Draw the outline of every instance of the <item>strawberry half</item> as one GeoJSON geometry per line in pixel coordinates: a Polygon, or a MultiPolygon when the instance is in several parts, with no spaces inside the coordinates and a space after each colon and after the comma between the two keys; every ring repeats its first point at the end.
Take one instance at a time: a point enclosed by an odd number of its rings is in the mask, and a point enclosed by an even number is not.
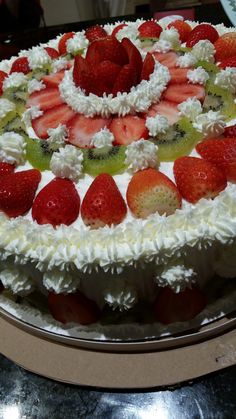
{"type": "Polygon", "coordinates": [[[89,64],[90,68],[96,68],[97,64],[102,61],[108,60],[119,65],[124,65],[128,63],[128,57],[126,52],[122,45],[115,37],[111,36],[106,36],[105,38],[99,39],[92,42],[89,46],[87,50],[86,56],[86,60],[89,64]]]}
{"type": "Polygon", "coordinates": [[[49,135],[48,136],[48,132],[47,132],[49,128],[57,128],[59,124],[65,124],[71,119],[75,116],[75,112],[67,105],[66,104],[62,104],[46,111],[45,111],[43,115],[38,117],[38,118],[32,120],[32,126],[35,132],[39,138],[43,139],[47,139],[49,135]]]}
{"type": "Polygon", "coordinates": [[[152,54],[148,52],[143,62],[141,74],[141,80],[149,80],[151,74],[153,73],[155,65],[155,61],[152,54]]]}
{"type": "Polygon", "coordinates": [[[49,309],[53,317],[58,321],[64,324],[70,323],[71,322],[86,325],[96,322],[100,317],[101,313],[96,303],[89,299],[83,294],[78,291],[76,293],[64,295],[62,294],[55,294],[49,291],[48,298],[48,303],[49,309]]]}
{"type": "Polygon", "coordinates": [[[139,83],[143,64],[141,55],[139,51],[133,43],[127,38],[123,38],[121,42],[122,47],[123,47],[127,54],[129,63],[133,68],[134,73],[136,73],[136,82],[135,84],[139,83]]]}
{"type": "Polygon", "coordinates": [[[210,162],[199,158],[185,156],[177,159],[174,164],[174,174],[177,186],[178,189],[184,199],[194,204],[202,198],[206,198],[207,199],[216,197],[227,185],[227,180],[224,171],[210,162]]]}
{"type": "Polygon", "coordinates": [[[113,118],[111,123],[108,129],[113,133],[115,140],[115,144],[123,145],[127,145],[142,138],[148,138],[148,131],[145,124],[145,119],[141,117],[137,116],[129,115],[125,115],[127,116],[113,118]]]}
{"type": "Polygon", "coordinates": [[[59,105],[63,104],[63,102],[60,95],[59,89],[56,87],[49,87],[42,89],[43,90],[33,92],[29,97],[26,103],[26,107],[38,106],[42,111],[47,110],[59,105]]]}
{"type": "Polygon", "coordinates": [[[181,197],[179,192],[175,185],[167,176],[155,169],[150,168],[142,170],[134,174],[128,186],[126,195],[128,206],[134,216],[138,218],[147,218],[150,214],[159,213],[160,215],[164,214],[169,215],[175,212],[176,208],[181,208],[181,197]]]}
{"type": "Polygon", "coordinates": [[[67,122],[68,134],[68,141],[72,144],[81,148],[91,148],[91,142],[93,135],[100,131],[102,129],[109,126],[110,122],[110,119],[106,119],[101,117],[93,117],[89,118],[81,114],[77,114],[67,122]]]}
{"type": "Polygon", "coordinates": [[[85,224],[95,229],[108,225],[108,226],[120,224],[126,216],[127,210],[125,202],[112,176],[106,173],[104,173],[97,176],[92,183],[86,193],[81,206],[81,216],[85,224]]]}
{"type": "Polygon", "coordinates": [[[183,291],[179,293],[175,293],[173,290],[168,287],[162,288],[155,301],[153,305],[153,313],[157,320],[163,324],[169,324],[175,322],[183,321],[187,321],[192,319],[205,308],[206,304],[206,299],[204,295],[197,287],[187,288],[183,291]]]}
{"type": "Polygon", "coordinates": [[[169,23],[167,27],[168,29],[172,27],[176,29],[177,30],[179,34],[179,38],[182,43],[186,41],[189,35],[192,30],[191,26],[186,22],[182,20],[176,20],[170,23],[169,23]]]}
{"type": "Polygon", "coordinates": [[[160,35],[162,31],[162,27],[157,23],[155,21],[151,20],[152,21],[147,21],[143,23],[138,27],[139,35],[142,38],[159,38],[160,35]]]}
{"type": "Polygon", "coordinates": [[[113,86],[112,91],[113,96],[116,96],[118,92],[122,93],[127,92],[129,92],[131,88],[132,87],[137,84],[137,76],[136,69],[133,65],[129,64],[125,65],[124,65],[118,74],[115,81],[113,86]]]}
{"type": "Polygon", "coordinates": [[[124,23],[120,23],[122,24],[117,25],[113,30],[111,35],[114,36],[116,36],[119,31],[126,26],[128,25],[124,23]]]}
{"type": "Polygon", "coordinates": [[[219,37],[219,35],[217,31],[212,25],[204,23],[198,25],[190,32],[188,37],[187,38],[186,47],[191,48],[197,43],[201,40],[208,40],[212,43],[214,44],[217,40],[219,37]]]}
{"type": "Polygon", "coordinates": [[[75,33],[73,32],[69,32],[62,35],[62,36],[59,41],[58,46],[58,50],[60,55],[68,54],[67,53],[67,41],[72,38],[73,38],[75,33]]]}
{"type": "Polygon", "coordinates": [[[12,164],[11,164],[4,162],[0,162],[0,176],[3,176],[10,173],[14,172],[15,168],[16,167],[12,164]]]}
{"type": "Polygon", "coordinates": [[[63,79],[65,74],[65,70],[61,70],[61,71],[44,76],[42,78],[43,83],[47,86],[45,87],[50,87],[57,88],[63,79]]]}
{"type": "Polygon", "coordinates": [[[54,48],[48,47],[46,47],[44,48],[47,53],[51,59],[55,59],[59,58],[60,55],[58,51],[54,48]]]}
{"type": "Polygon", "coordinates": [[[85,60],[82,56],[78,55],[75,58],[74,62],[73,73],[73,79],[76,86],[82,88],[87,94],[91,93],[95,93],[96,89],[96,83],[95,79],[94,68],[90,65],[89,64],[88,60],[85,60]]]}
{"type": "Polygon", "coordinates": [[[38,185],[41,179],[41,173],[35,169],[28,170],[14,173],[6,174],[0,178],[0,210],[10,217],[16,217],[24,214],[31,208],[38,185]]]}
{"type": "Polygon", "coordinates": [[[153,53],[152,53],[156,61],[169,68],[172,68],[176,66],[177,58],[178,60],[178,55],[174,52],[169,52],[165,53],[159,52],[155,52],[153,53]]]}
{"type": "Polygon", "coordinates": [[[215,49],[215,57],[216,61],[220,61],[236,56],[236,33],[234,33],[228,32],[230,33],[226,33],[217,39],[217,40],[214,45],[215,49]]]}
{"type": "Polygon", "coordinates": [[[79,215],[80,203],[80,198],[72,181],[68,179],[54,178],[51,182],[46,185],[38,194],[35,199],[32,208],[32,218],[39,224],[50,224],[54,227],[62,224],[69,225],[75,221],[79,215]]]}
{"type": "Polygon", "coordinates": [[[157,115],[161,115],[166,117],[171,125],[177,122],[180,118],[180,114],[178,109],[177,108],[177,104],[173,102],[170,102],[166,100],[161,100],[160,102],[152,105],[151,106],[148,110],[146,117],[153,117],[157,115]]]}
{"type": "Polygon", "coordinates": [[[91,42],[95,40],[103,38],[107,36],[107,33],[104,28],[99,25],[94,25],[96,26],[88,27],[90,28],[86,29],[85,34],[86,38],[91,42]]]}
{"type": "Polygon", "coordinates": [[[188,79],[187,74],[190,69],[191,71],[191,68],[171,68],[170,67],[169,72],[171,76],[171,79],[169,83],[170,84],[181,84],[183,83],[188,84],[188,79]]]}
{"type": "Polygon", "coordinates": [[[205,97],[205,90],[203,86],[195,84],[186,83],[182,83],[180,84],[172,84],[167,87],[162,96],[164,100],[167,100],[178,104],[181,103],[189,98],[191,98],[195,97],[199,100],[203,102],[203,101],[205,97]]]}
{"type": "Polygon", "coordinates": [[[28,74],[31,70],[29,66],[28,58],[26,57],[19,57],[13,62],[11,67],[10,74],[14,72],[20,72],[26,74],[28,74]]]}
{"type": "Polygon", "coordinates": [[[0,97],[3,93],[3,89],[2,91],[3,83],[4,79],[8,76],[6,72],[5,74],[5,72],[0,70],[0,97]]]}

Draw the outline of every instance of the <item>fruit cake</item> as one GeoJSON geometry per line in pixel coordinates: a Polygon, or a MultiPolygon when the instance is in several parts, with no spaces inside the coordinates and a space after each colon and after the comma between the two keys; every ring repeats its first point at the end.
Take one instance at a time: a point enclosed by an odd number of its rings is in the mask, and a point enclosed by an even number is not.
{"type": "Polygon", "coordinates": [[[170,330],[177,324],[184,327],[197,319],[200,323],[234,307],[236,291],[233,279],[236,274],[236,125],[236,31],[232,27],[169,19],[145,20],[93,26],[84,31],[66,33],[49,42],[19,53],[18,57],[0,62],[0,282],[0,307],[10,312],[24,313],[61,330],[84,330],[97,336],[115,336],[115,324],[128,339],[132,335],[131,326],[155,330],[170,330]]]}

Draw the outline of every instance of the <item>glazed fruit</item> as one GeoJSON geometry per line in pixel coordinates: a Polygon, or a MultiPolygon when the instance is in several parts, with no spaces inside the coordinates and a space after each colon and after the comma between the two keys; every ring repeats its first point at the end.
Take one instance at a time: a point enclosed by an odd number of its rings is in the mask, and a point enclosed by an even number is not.
{"type": "Polygon", "coordinates": [[[123,172],[126,168],[125,161],[125,153],[126,147],[122,146],[115,146],[111,147],[93,148],[85,149],[84,152],[83,169],[85,173],[87,173],[93,176],[96,176],[102,173],[107,173],[111,175],[123,172]]]}

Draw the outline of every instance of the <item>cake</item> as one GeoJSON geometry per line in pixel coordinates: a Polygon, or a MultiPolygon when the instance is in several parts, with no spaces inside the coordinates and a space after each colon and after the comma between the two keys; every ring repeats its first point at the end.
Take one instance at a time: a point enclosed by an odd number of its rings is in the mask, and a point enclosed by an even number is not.
{"type": "Polygon", "coordinates": [[[236,116],[236,29],[168,18],[160,20],[141,20],[89,27],[86,31],[67,33],[0,63],[0,282],[0,308],[31,323],[39,321],[42,327],[68,334],[71,330],[97,337],[109,338],[141,336],[146,337],[203,324],[235,308],[236,289],[232,279],[236,276],[236,127],[234,123],[236,116]]]}

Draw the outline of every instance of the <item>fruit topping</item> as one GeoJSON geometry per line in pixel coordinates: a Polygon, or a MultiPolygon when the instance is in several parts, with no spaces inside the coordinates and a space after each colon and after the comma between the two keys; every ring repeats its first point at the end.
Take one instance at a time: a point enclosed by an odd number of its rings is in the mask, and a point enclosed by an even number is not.
{"type": "Polygon", "coordinates": [[[35,169],[23,171],[6,174],[0,178],[0,210],[10,217],[16,217],[24,214],[31,208],[38,185],[41,179],[41,175],[39,171],[35,169]]]}
{"type": "Polygon", "coordinates": [[[79,215],[80,205],[80,198],[72,181],[68,179],[55,178],[50,182],[39,192],[34,201],[32,208],[32,218],[39,224],[50,224],[55,227],[62,224],[69,225],[75,221],[79,215]]]}
{"type": "Polygon", "coordinates": [[[219,37],[217,30],[211,25],[206,23],[202,23],[202,24],[197,25],[189,34],[186,41],[186,47],[191,48],[197,43],[201,40],[208,40],[212,43],[214,44],[217,40],[219,37]]]}
{"type": "Polygon", "coordinates": [[[48,142],[44,140],[32,139],[28,137],[25,137],[27,146],[26,147],[26,158],[33,167],[41,171],[48,170],[50,169],[50,162],[52,155],[52,149],[51,151],[48,145],[48,142]]]}
{"type": "Polygon", "coordinates": [[[134,174],[128,186],[126,195],[128,206],[134,216],[138,218],[146,218],[151,214],[158,213],[161,215],[166,214],[167,216],[175,212],[176,208],[181,208],[181,197],[179,192],[174,183],[164,174],[155,169],[150,168],[138,172],[134,174]]]}
{"type": "Polygon", "coordinates": [[[236,106],[234,102],[234,98],[232,94],[228,89],[224,89],[220,87],[215,85],[212,81],[208,81],[205,87],[206,91],[206,95],[203,104],[203,110],[206,111],[212,110],[214,111],[218,111],[225,116],[228,121],[236,117],[236,106]]]}
{"type": "Polygon", "coordinates": [[[36,118],[32,120],[32,126],[37,136],[42,139],[45,139],[49,137],[48,133],[48,129],[51,128],[57,128],[60,124],[64,125],[65,124],[71,119],[75,116],[75,112],[67,105],[66,104],[62,104],[46,111],[45,111],[43,115],[36,118]]]}
{"type": "Polygon", "coordinates": [[[185,156],[177,159],[174,164],[174,174],[177,186],[183,198],[192,203],[195,203],[202,198],[215,198],[227,185],[227,180],[224,171],[210,162],[199,158],[185,156]]]}
{"type": "Polygon", "coordinates": [[[172,68],[176,66],[177,58],[178,60],[178,55],[174,52],[171,51],[171,52],[164,53],[160,52],[154,52],[153,55],[155,59],[156,60],[163,65],[169,68],[172,68]]]}
{"type": "Polygon", "coordinates": [[[170,84],[180,84],[184,83],[186,84],[188,83],[188,79],[187,74],[190,69],[191,71],[191,68],[171,68],[170,67],[169,72],[171,76],[171,79],[169,83],[170,84]]]}
{"type": "MultiPolygon", "coordinates": [[[[95,88],[94,93],[98,95],[99,96],[103,96],[103,93],[109,94],[113,92],[114,87],[113,87],[115,82],[118,78],[118,76],[121,72],[121,66],[117,64],[107,60],[105,60],[98,64],[95,75],[96,75],[95,88]]],[[[125,85],[122,87],[129,90],[130,88],[129,86],[125,85]]]]}
{"type": "Polygon", "coordinates": [[[218,38],[214,45],[215,49],[215,57],[216,61],[220,61],[236,56],[236,33],[232,32],[228,32],[230,33],[225,33],[225,34],[218,38]]]}
{"type": "Polygon", "coordinates": [[[184,83],[180,83],[182,84],[172,84],[167,87],[163,94],[163,99],[166,100],[179,104],[186,100],[190,98],[196,97],[198,100],[203,101],[205,97],[205,90],[203,86],[196,84],[184,83]]]}
{"type": "Polygon", "coordinates": [[[11,164],[4,162],[0,162],[0,177],[1,177],[7,174],[12,173],[14,172],[15,168],[16,167],[12,164],[11,164]]]}
{"type": "Polygon", "coordinates": [[[86,38],[91,42],[95,40],[103,38],[107,36],[107,33],[103,27],[99,25],[94,25],[96,26],[92,26],[87,29],[86,28],[85,34],[86,38]]]}
{"type": "Polygon", "coordinates": [[[54,107],[62,104],[63,102],[60,95],[59,89],[56,87],[49,87],[39,91],[33,92],[29,97],[26,103],[26,107],[37,106],[42,110],[47,110],[54,107]]]}
{"type": "Polygon", "coordinates": [[[160,35],[162,31],[162,27],[157,23],[155,21],[151,20],[152,21],[146,21],[139,26],[138,29],[139,33],[139,37],[143,39],[155,39],[159,38],[160,35]]]}
{"type": "Polygon", "coordinates": [[[7,73],[4,73],[6,72],[0,70],[0,97],[3,93],[3,89],[2,91],[3,83],[4,79],[7,77],[7,73]]]}
{"type": "Polygon", "coordinates": [[[62,294],[55,294],[49,291],[48,298],[48,303],[49,309],[53,317],[58,321],[64,324],[71,323],[77,323],[83,325],[88,325],[95,322],[99,320],[101,314],[99,309],[95,302],[89,299],[83,294],[79,290],[76,293],[64,295],[62,294]]]}
{"type": "Polygon", "coordinates": [[[236,124],[232,125],[227,127],[225,127],[224,132],[224,136],[227,137],[235,137],[236,139],[236,124]]]}
{"type": "Polygon", "coordinates": [[[67,52],[67,41],[72,38],[73,38],[75,33],[73,32],[69,32],[62,35],[62,36],[59,41],[58,46],[59,54],[62,55],[66,54],[67,52]]]}
{"type": "Polygon", "coordinates": [[[111,123],[109,129],[113,134],[115,139],[115,143],[121,145],[127,145],[142,138],[146,139],[148,136],[148,131],[145,124],[145,119],[141,117],[131,115],[127,115],[123,117],[117,117],[113,118],[111,123]]]}
{"type": "Polygon", "coordinates": [[[236,56],[232,56],[232,57],[224,59],[218,64],[221,69],[226,69],[228,67],[236,67],[236,56]]]}
{"type": "Polygon", "coordinates": [[[120,65],[124,65],[128,63],[128,57],[126,52],[122,44],[115,37],[111,36],[105,36],[107,37],[97,40],[93,41],[89,46],[87,50],[86,56],[86,60],[90,65],[93,69],[100,61],[108,60],[115,63],[120,65]]]}
{"type": "Polygon", "coordinates": [[[84,172],[89,174],[93,176],[97,176],[98,174],[105,173],[112,175],[123,172],[126,167],[125,162],[125,153],[126,147],[122,146],[112,146],[114,147],[91,148],[84,150],[84,155],[83,166],[84,172]]]}
{"type": "Polygon", "coordinates": [[[124,23],[122,23],[118,25],[113,29],[112,34],[112,36],[116,36],[118,32],[122,29],[128,25],[124,23]]]}
{"type": "Polygon", "coordinates": [[[112,176],[106,173],[102,173],[95,178],[86,193],[81,206],[81,216],[84,223],[94,229],[100,228],[106,225],[110,226],[120,224],[124,219],[127,212],[127,208],[124,200],[112,176]]]}
{"type": "Polygon", "coordinates": [[[155,65],[155,61],[152,54],[148,52],[143,62],[141,74],[141,80],[149,80],[151,74],[153,73],[155,65]]]}
{"type": "Polygon", "coordinates": [[[186,42],[187,39],[192,29],[190,25],[186,22],[182,20],[176,20],[168,24],[167,28],[169,29],[172,27],[176,29],[178,31],[180,40],[182,43],[186,42]]]}
{"type": "Polygon", "coordinates": [[[49,74],[42,77],[42,82],[48,87],[58,87],[58,86],[61,82],[64,76],[65,72],[65,70],[61,70],[61,71],[54,73],[49,74]]]}
{"type": "Polygon", "coordinates": [[[173,102],[170,102],[166,100],[161,100],[160,102],[155,104],[155,103],[150,107],[146,115],[146,117],[153,117],[157,115],[158,114],[166,117],[169,123],[169,124],[173,124],[177,122],[180,118],[179,110],[177,108],[177,104],[173,102]]]}
{"type": "Polygon", "coordinates": [[[81,114],[77,114],[67,122],[68,134],[68,141],[72,144],[81,148],[87,148],[92,147],[91,142],[94,135],[102,129],[109,126],[111,120],[107,118],[97,117],[93,117],[89,118],[81,114]]]}
{"type": "Polygon", "coordinates": [[[137,82],[137,74],[134,66],[130,64],[128,64],[123,66],[116,79],[113,87],[112,92],[113,96],[116,96],[118,92],[122,93],[125,92],[129,92],[132,86],[134,86],[137,82]]]}
{"type": "Polygon", "coordinates": [[[11,67],[10,74],[14,72],[20,72],[26,74],[27,74],[31,71],[29,65],[28,58],[26,57],[19,57],[13,62],[11,67]]]}
{"type": "Polygon", "coordinates": [[[54,48],[48,47],[46,47],[44,48],[50,57],[52,59],[56,59],[60,57],[58,56],[60,56],[58,51],[54,48]]]}

